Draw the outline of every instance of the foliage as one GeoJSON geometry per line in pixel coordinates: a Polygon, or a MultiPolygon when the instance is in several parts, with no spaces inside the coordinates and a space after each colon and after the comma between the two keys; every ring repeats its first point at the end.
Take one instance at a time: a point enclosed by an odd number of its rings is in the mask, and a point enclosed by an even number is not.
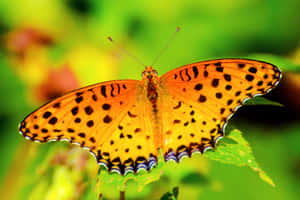
{"type": "Polygon", "coordinates": [[[273,186],[275,186],[271,178],[269,178],[267,174],[263,171],[260,168],[255,160],[254,156],[250,147],[247,141],[242,137],[241,132],[237,130],[232,130],[228,136],[223,138],[219,143],[215,151],[209,151],[204,154],[204,156],[206,156],[210,159],[215,160],[222,163],[231,164],[239,166],[248,166],[253,170],[259,173],[260,178],[264,181],[273,186]]]}
{"type": "Polygon", "coordinates": [[[171,192],[168,192],[161,197],[161,200],[177,200],[179,189],[178,187],[174,187],[171,192]]]}

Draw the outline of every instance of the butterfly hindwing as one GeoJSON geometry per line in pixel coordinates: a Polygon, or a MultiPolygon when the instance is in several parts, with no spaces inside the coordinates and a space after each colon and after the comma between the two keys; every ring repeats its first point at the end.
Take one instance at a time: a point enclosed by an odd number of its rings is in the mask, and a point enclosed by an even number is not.
{"type": "Polygon", "coordinates": [[[223,135],[225,126],[228,120],[232,115],[243,103],[248,98],[265,94],[273,88],[278,82],[281,76],[279,69],[274,65],[267,63],[258,61],[243,59],[221,59],[194,63],[178,68],[167,73],[161,77],[162,93],[162,103],[160,109],[163,116],[163,131],[165,144],[163,151],[167,160],[170,159],[180,160],[183,155],[190,155],[194,152],[199,151],[203,152],[204,149],[210,146],[214,146],[216,140],[223,135]]]}

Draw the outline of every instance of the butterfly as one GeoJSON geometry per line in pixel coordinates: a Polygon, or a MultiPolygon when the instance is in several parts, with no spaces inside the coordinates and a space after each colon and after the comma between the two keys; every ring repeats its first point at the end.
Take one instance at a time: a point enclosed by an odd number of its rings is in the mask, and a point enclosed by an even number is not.
{"type": "Polygon", "coordinates": [[[142,80],[117,80],[104,82],[82,88],[68,93],[46,104],[27,116],[21,123],[19,129],[21,134],[30,140],[43,142],[65,140],[78,144],[82,147],[87,147],[96,158],[98,163],[104,166],[111,172],[115,172],[125,175],[130,172],[135,173],[142,169],[149,170],[156,165],[160,148],[166,161],[173,160],[179,162],[183,157],[190,156],[195,153],[203,153],[209,148],[213,148],[220,138],[224,136],[225,128],[228,121],[233,114],[248,99],[258,95],[264,95],[274,88],[278,83],[281,77],[281,71],[272,64],[260,61],[245,59],[217,59],[189,64],[170,71],[159,77],[156,70],[149,66],[142,72],[142,80]]]}

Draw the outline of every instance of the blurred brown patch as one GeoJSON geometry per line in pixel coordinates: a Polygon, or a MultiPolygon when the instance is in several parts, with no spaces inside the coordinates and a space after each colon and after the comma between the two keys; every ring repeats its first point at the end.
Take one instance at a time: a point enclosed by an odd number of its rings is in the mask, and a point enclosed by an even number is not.
{"type": "Polygon", "coordinates": [[[300,113],[300,73],[294,72],[284,72],[283,75],[282,79],[280,83],[276,89],[269,95],[269,98],[278,102],[284,105],[292,112],[296,113],[300,113]]]}
{"type": "Polygon", "coordinates": [[[59,69],[50,69],[50,70],[46,79],[39,85],[38,85],[34,91],[34,95],[39,102],[43,102],[56,98],[69,91],[74,89],[79,88],[80,85],[79,82],[69,66],[70,65],[65,65],[65,66],[59,69]]]}
{"type": "Polygon", "coordinates": [[[300,119],[300,73],[294,72],[284,72],[282,79],[277,87],[264,97],[270,100],[281,103],[283,107],[278,106],[266,105],[257,105],[245,106],[241,107],[233,117],[233,121],[237,122],[250,122],[248,124],[259,125],[273,129],[277,129],[294,122],[298,122],[300,119]]]}
{"type": "Polygon", "coordinates": [[[8,33],[8,34],[5,38],[5,45],[8,50],[14,53],[19,57],[17,58],[24,59],[27,50],[35,46],[47,46],[53,44],[54,42],[53,38],[51,36],[40,30],[38,30],[32,27],[22,27],[24,28],[19,28],[8,33]]]}
{"type": "Polygon", "coordinates": [[[295,177],[299,182],[300,176],[300,158],[298,155],[298,159],[297,157],[292,164],[291,170],[292,172],[293,177],[295,177]]]}
{"type": "Polygon", "coordinates": [[[50,165],[67,165],[67,162],[69,157],[69,153],[70,149],[65,149],[67,150],[62,150],[58,152],[54,155],[50,161],[50,165]]]}

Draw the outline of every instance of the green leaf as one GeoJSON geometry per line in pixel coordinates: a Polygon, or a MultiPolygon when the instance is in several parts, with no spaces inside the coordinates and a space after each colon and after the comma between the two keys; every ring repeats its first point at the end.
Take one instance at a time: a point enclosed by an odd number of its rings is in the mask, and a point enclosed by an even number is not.
{"type": "Polygon", "coordinates": [[[262,97],[258,96],[247,100],[244,104],[245,105],[266,105],[279,106],[283,107],[283,105],[277,102],[272,101],[262,97]]]}
{"type": "Polygon", "coordinates": [[[177,200],[179,191],[179,188],[178,187],[174,187],[172,190],[172,192],[168,192],[164,194],[161,198],[161,200],[177,200]]]}
{"type": "Polygon", "coordinates": [[[243,138],[241,132],[237,130],[232,130],[229,135],[220,140],[218,144],[217,145],[215,150],[210,150],[203,154],[206,157],[212,160],[214,160],[222,163],[231,164],[239,166],[248,166],[252,169],[258,173],[261,179],[269,184],[274,187],[275,185],[270,177],[260,168],[258,164],[255,160],[253,153],[250,147],[248,142],[243,138]],[[236,142],[238,144],[228,143],[226,141],[228,138],[236,142]]]}
{"type": "Polygon", "coordinates": [[[105,189],[106,188],[114,189],[116,191],[125,191],[126,185],[131,180],[137,183],[137,187],[139,192],[143,190],[143,189],[146,185],[155,181],[159,180],[162,172],[162,168],[164,164],[164,161],[160,151],[160,155],[158,158],[158,162],[156,166],[149,172],[145,171],[140,171],[136,174],[130,173],[124,176],[121,175],[117,173],[112,173],[108,172],[105,168],[101,166],[99,170],[97,184],[96,188],[97,186],[98,193],[102,193],[105,189]]]}

